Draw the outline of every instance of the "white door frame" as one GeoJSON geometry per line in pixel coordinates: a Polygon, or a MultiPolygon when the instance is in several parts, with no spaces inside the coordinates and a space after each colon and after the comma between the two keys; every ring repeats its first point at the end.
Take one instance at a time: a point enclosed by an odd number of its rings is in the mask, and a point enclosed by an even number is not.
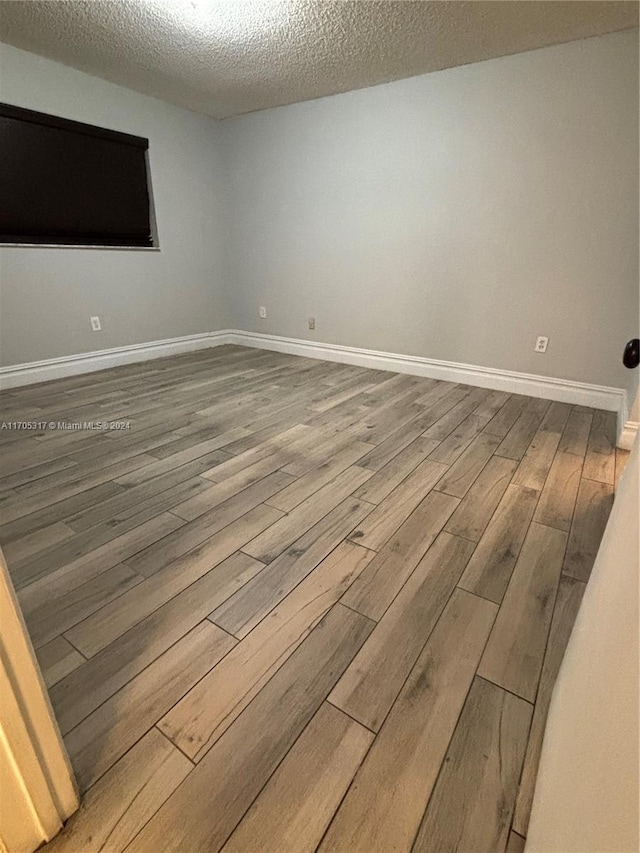
{"type": "Polygon", "coordinates": [[[53,712],[47,692],[2,553],[0,548],[0,852],[5,853],[31,853],[43,842],[50,840],[61,828],[65,820],[78,809],[79,798],[74,775],[53,712]]]}

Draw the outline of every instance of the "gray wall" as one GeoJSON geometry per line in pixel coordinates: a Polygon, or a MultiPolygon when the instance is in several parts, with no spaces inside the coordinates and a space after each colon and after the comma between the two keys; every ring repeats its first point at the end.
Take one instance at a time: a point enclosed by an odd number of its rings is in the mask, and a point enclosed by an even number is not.
{"type": "Polygon", "coordinates": [[[5,45],[0,45],[0,98],[8,102],[148,137],[161,252],[0,247],[0,364],[11,364],[231,327],[628,388],[633,401],[639,376],[620,367],[622,345],[638,332],[638,32],[626,32],[471,65],[218,123],[5,45]],[[551,337],[547,355],[534,354],[532,344],[539,333],[551,337]],[[91,333],[88,317],[101,315],[105,331],[91,333]],[[316,332],[306,330],[307,315],[316,316],[316,332]],[[268,320],[257,319],[260,304],[268,307],[268,320]]]}
{"type": "Polygon", "coordinates": [[[638,34],[631,31],[466,66],[328,98],[267,111],[223,122],[225,154],[232,180],[235,285],[231,290],[230,323],[238,328],[628,388],[633,401],[638,377],[620,366],[623,344],[638,331],[638,34]],[[537,334],[551,338],[546,356],[532,352],[537,334]],[[307,331],[307,315],[316,316],[316,332],[307,331]],[[259,305],[267,306],[268,319],[258,320],[259,305]]]}
{"type": "Polygon", "coordinates": [[[182,110],[14,48],[0,44],[0,99],[9,103],[150,138],[151,173],[161,251],[52,248],[0,248],[0,348],[2,364],[7,365],[208,331],[225,327],[225,249],[228,222],[219,144],[220,125],[212,119],[182,110]],[[96,334],[90,330],[89,316],[101,316],[104,330],[96,334]]]}

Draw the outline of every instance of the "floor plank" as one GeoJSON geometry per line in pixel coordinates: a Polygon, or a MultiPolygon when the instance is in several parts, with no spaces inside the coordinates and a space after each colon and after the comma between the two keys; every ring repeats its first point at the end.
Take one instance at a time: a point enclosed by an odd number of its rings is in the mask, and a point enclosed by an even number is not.
{"type": "Polygon", "coordinates": [[[120,564],[99,575],[93,580],[71,591],[53,606],[48,602],[29,613],[29,628],[31,639],[35,648],[45,644],[105,605],[117,599],[128,590],[132,589],[145,579],[127,567],[120,564]]]}
{"type": "Polygon", "coordinates": [[[270,780],[223,848],[224,853],[264,853],[271,850],[280,853],[313,853],[370,745],[374,735],[329,704],[324,703],[270,780]]]}
{"type": "Polygon", "coordinates": [[[87,660],[81,668],[59,683],[51,692],[51,698],[61,729],[67,731],[80,722],[191,630],[208,615],[208,611],[263,568],[262,564],[244,555],[234,554],[178,594],[87,660]]]}
{"type": "Polygon", "coordinates": [[[351,497],[340,503],[320,521],[293,543],[291,547],[269,565],[267,569],[237,592],[211,614],[212,619],[238,638],[243,638],[348,535],[349,531],[372,510],[372,506],[351,497]]]}
{"type": "Polygon", "coordinates": [[[78,507],[82,509],[93,500],[99,500],[124,494],[126,490],[112,481],[95,483],[87,477],[54,490],[39,490],[33,495],[20,495],[10,502],[5,502],[3,508],[1,534],[4,540],[9,542],[32,531],[42,527],[47,523],[52,524],[62,518],[70,517],[78,507]]]}
{"type": "Polygon", "coordinates": [[[109,482],[79,492],[68,498],[60,500],[34,512],[29,505],[23,505],[17,502],[17,506],[13,507],[11,502],[4,502],[8,505],[3,507],[3,522],[0,528],[0,542],[9,543],[41,528],[67,519],[75,512],[92,502],[98,502],[116,495],[122,494],[125,490],[115,483],[109,482]]]}
{"type": "Polygon", "coordinates": [[[188,499],[172,506],[171,513],[187,521],[191,521],[224,503],[275,472],[280,468],[286,457],[273,454],[241,470],[236,474],[218,483],[213,483],[203,491],[188,499]]]}
{"type": "Polygon", "coordinates": [[[482,417],[487,416],[492,420],[496,415],[512,397],[511,393],[495,390],[488,394],[475,411],[475,415],[482,417]]]}
{"type": "Polygon", "coordinates": [[[85,659],[64,637],[59,636],[40,647],[36,652],[39,665],[46,685],[50,688],[83,663],[85,659]]]}
{"type": "Polygon", "coordinates": [[[293,510],[243,547],[244,552],[266,563],[271,562],[289,546],[330,512],[333,508],[346,499],[367,479],[371,476],[371,472],[357,466],[352,466],[299,505],[293,510]]]}
{"type": "Polygon", "coordinates": [[[579,487],[574,516],[571,528],[563,572],[584,582],[588,581],[613,503],[614,491],[611,485],[583,478],[579,487]]]}
{"type": "Polygon", "coordinates": [[[550,405],[549,401],[534,399],[528,399],[524,409],[514,424],[503,439],[496,452],[498,455],[516,460],[521,460],[535,435],[550,405]]]}
{"type": "Polygon", "coordinates": [[[494,456],[489,461],[461,502],[444,528],[451,533],[477,542],[480,538],[502,498],[517,467],[517,462],[512,460],[494,456]]]}
{"type": "MultiPolygon", "coordinates": [[[[401,455],[405,458],[412,455],[408,448],[413,448],[414,451],[422,446],[427,446],[429,452],[437,446],[437,440],[421,438],[425,428],[422,418],[416,418],[395,432],[387,439],[370,450],[360,461],[360,465],[378,473],[388,466],[401,455]],[[413,447],[419,441],[418,447],[413,447]]],[[[400,461],[395,465],[401,465],[400,461]]]]}
{"type": "Polygon", "coordinates": [[[217,436],[208,440],[200,442],[188,449],[170,455],[118,477],[117,482],[132,489],[171,474],[177,469],[187,470],[199,473],[225,461],[229,458],[228,454],[218,449],[220,445],[226,443],[229,434],[223,434],[224,438],[217,436]]]}
{"type": "Polygon", "coordinates": [[[553,462],[560,439],[561,433],[548,431],[541,428],[535,435],[524,456],[513,478],[513,483],[535,489],[539,491],[543,489],[548,474],[553,462]]]}
{"type": "Polygon", "coordinates": [[[589,479],[613,485],[615,481],[616,412],[609,412],[595,411],[593,417],[584,464],[583,477],[589,479]]]}
{"type": "Polygon", "coordinates": [[[379,551],[397,529],[409,516],[446,470],[446,466],[427,459],[418,465],[410,475],[394,489],[387,496],[350,535],[351,539],[361,545],[375,551],[379,551]]]}
{"type": "MultiPolygon", "coordinates": [[[[330,458],[296,480],[289,486],[268,500],[269,505],[273,506],[285,512],[290,512],[328,483],[360,460],[370,450],[370,445],[363,442],[352,441],[341,447],[337,448],[335,454],[330,458]]],[[[367,481],[353,493],[368,501],[365,495],[361,493],[367,481]]]]}
{"type": "Polygon", "coordinates": [[[62,522],[58,522],[51,525],[46,526],[26,536],[7,544],[4,550],[6,560],[11,561],[13,567],[18,565],[39,552],[46,550],[73,537],[74,531],[67,525],[62,522]]]}
{"type": "Polygon", "coordinates": [[[305,424],[298,424],[293,427],[277,434],[276,436],[259,443],[207,471],[203,472],[202,476],[216,482],[220,482],[234,475],[258,461],[272,455],[277,454],[283,456],[283,464],[295,457],[300,447],[304,447],[318,439],[319,431],[305,424]]]}
{"type": "MultiPolygon", "coordinates": [[[[126,560],[126,564],[135,571],[148,577],[211,538],[213,534],[226,528],[232,523],[240,519],[290,483],[292,478],[280,471],[276,471],[227,500],[215,508],[182,525],[176,533],[151,545],[126,560]]],[[[274,514],[279,511],[272,509],[274,514]]]]}
{"type": "Polygon", "coordinates": [[[355,778],[319,848],[322,853],[335,852],[368,853],[373,850],[409,851],[433,787],[495,616],[496,605],[459,590],[453,595],[355,778]]]}
{"type": "Polygon", "coordinates": [[[470,415],[438,445],[430,455],[431,459],[451,466],[469,446],[474,439],[480,434],[482,429],[487,423],[489,416],[480,417],[474,413],[470,415]]]}
{"type": "Polygon", "coordinates": [[[176,502],[176,494],[172,487],[181,483],[186,487],[186,483],[191,484],[190,494],[196,494],[209,487],[209,482],[198,476],[204,469],[211,457],[207,456],[150,480],[139,485],[126,488],[124,493],[102,502],[98,506],[86,508],[70,517],[67,522],[75,531],[81,532],[102,522],[123,520],[135,514],[147,506],[157,507],[159,511],[169,510],[176,502]]]}
{"type": "Polygon", "coordinates": [[[464,497],[495,451],[499,443],[499,438],[484,432],[476,438],[469,447],[449,469],[439,481],[435,488],[446,493],[460,498],[464,497]]]}
{"type": "Polygon", "coordinates": [[[421,824],[413,849],[417,853],[445,850],[472,850],[476,853],[500,853],[506,849],[519,778],[525,751],[532,711],[529,703],[481,679],[475,679],[458,723],[439,778],[421,824]]]}
{"type": "MultiPolygon", "coordinates": [[[[424,434],[427,438],[442,441],[448,440],[475,411],[483,400],[489,395],[485,389],[459,386],[459,390],[461,394],[461,399],[441,417],[433,423],[426,429],[424,434]]],[[[443,403],[448,404],[454,395],[444,398],[443,403]]],[[[481,428],[482,424],[474,423],[473,435],[476,427],[481,428]]],[[[489,417],[483,419],[485,424],[489,417]]],[[[456,440],[456,445],[460,442],[456,440]]]]}
{"type": "Polygon", "coordinates": [[[235,554],[239,547],[257,530],[263,529],[280,516],[276,510],[260,506],[210,538],[190,552],[152,575],[120,598],[117,604],[107,605],[67,632],[69,640],[87,656],[95,654],[122,635],[138,622],[168,601],[228,558],[255,565],[255,561],[243,554],[235,554]]]}
{"type": "Polygon", "coordinates": [[[506,590],[537,504],[539,493],[526,487],[511,484],[507,488],[503,497],[479,542],[460,581],[460,587],[500,604],[506,590]]]}
{"type": "Polygon", "coordinates": [[[584,458],[586,451],[593,418],[593,413],[590,411],[579,411],[574,408],[569,417],[558,447],[559,451],[565,453],[571,453],[584,458]]]}
{"type": "Polygon", "coordinates": [[[549,635],[527,748],[513,821],[513,829],[521,835],[526,837],[542,743],[553,688],[575,619],[583,597],[585,585],[581,582],[565,576],[561,579],[549,635]]]}
{"type": "Polygon", "coordinates": [[[340,597],[342,593],[366,566],[374,555],[359,546],[344,542],[333,551],[258,625],[203,679],[160,721],[159,727],[191,760],[198,761],[229,727],[274,673],[291,655],[340,597]]]}
{"type": "Polygon", "coordinates": [[[205,620],[94,711],[66,735],[65,742],[81,791],[85,791],[137,742],[186,691],[214,666],[235,643],[232,638],[216,626],[205,620]]]}
{"type": "Polygon", "coordinates": [[[83,798],[79,811],[67,822],[62,833],[42,849],[48,853],[120,853],[190,772],[192,765],[157,729],[152,729],[110,769],[83,798]]]}
{"type": "Polygon", "coordinates": [[[355,442],[347,430],[342,436],[328,431],[307,448],[303,454],[299,454],[297,458],[287,462],[283,467],[283,471],[298,479],[305,477],[323,464],[333,459],[336,454],[344,447],[356,445],[362,450],[362,455],[373,448],[373,444],[365,442],[355,442]]]}
{"type": "Polygon", "coordinates": [[[58,599],[66,597],[71,591],[88,582],[129,557],[179,528],[183,522],[169,513],[161,513],[101,545],[95,541],[92,549],[89,535],[79,546],[77,539],[65,544],[64,552],[52,555],[50,549],[38,557],[39,564],[35,574],[39,578],[17,592],[23,612],[27,615],[46,603],[52,606],[58,599]],[[43,571],[49,562],[49,572],[43,571]]]}
{"type": "Polygon", "coordinates": [[[484,432],[503,439],[514,425],[523,412],[530,401],[526,396],[518,395],[512,395],[509,399],[493,417],[485,427],[484,432]]]}
{"type": "Polygon", "coordinates": [[[380,503],[413,472],[417,465],[424,461],[432,450],[439,445],[437,441],[419,437],[392,458],[383,466],[354,493],[354,495],[376,505],[380,503]]]}
{"type": "Polygon", "coordinates": [[[578,490],[582,473],[582,457],[573,454],[559,451],[556,455],[550,469],[548,478],[542,491],[535,515],[535,521],[568,532],[571,526],[578,490]]]}
{"type": "Polygon", "coordinates": [[[219,740],[154,816],[130,845],[128,853],[147,853],[152,850],[181,853],[187,849],[192,853],[213,853],[222,847],[275,769],[322,704],[323,700],[370,632],[372,624],[368,619],[337,604],[269,682],[231,728],[219,740]]]}
{"type": "Polygon", "coordinates": [[[342,599],[344,604],[376,621],[379,620],[414,568],[432,544],[459,502],[455,498],[432,491],[418,506],[408,519],[397,530],[359,578],[355,580],[342,599]]]}
{"type": "Polygon", "coordinates": [[[417,566],[329,697],[329,701],[373,731],[378,731],[454,589],[474,547],[471,542],[442,532],[417,566]]]}
{"type": "Polygon", "coordinates": [[[515,567],[478,670],[479,675],[531,702],[535,701],[542,664],[562,566],[567,537],[565,533],[533,522],[515,567]]]}

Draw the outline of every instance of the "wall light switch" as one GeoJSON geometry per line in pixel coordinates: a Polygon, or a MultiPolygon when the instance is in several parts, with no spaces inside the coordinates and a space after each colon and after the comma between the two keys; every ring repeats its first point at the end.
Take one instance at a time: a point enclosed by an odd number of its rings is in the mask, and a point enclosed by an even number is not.
{"type": "Polygon", "coordinates": [[[259,310],[259,317],[263,319],[267,318],[267,312],[266,307],[260,305],[259,310]]]}
{"type": "Polygon", "coordinates": [[[101,322],[99,317],[97,316],[93,316],[95,317],[90,317],[90,321],[92,330],[95,331],[100,331],[102,327],[101,326],[101,322]]]}

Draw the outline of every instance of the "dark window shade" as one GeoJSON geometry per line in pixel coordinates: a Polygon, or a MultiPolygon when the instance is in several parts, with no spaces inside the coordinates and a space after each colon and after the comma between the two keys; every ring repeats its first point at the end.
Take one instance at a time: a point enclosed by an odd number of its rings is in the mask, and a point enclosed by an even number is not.
{"type": "Polygon", "coordinates": [[[7,105],[0,104],[0,243],[30,243],[71,245],[152,246],[146,155],[149,140],[7,105]]]}

